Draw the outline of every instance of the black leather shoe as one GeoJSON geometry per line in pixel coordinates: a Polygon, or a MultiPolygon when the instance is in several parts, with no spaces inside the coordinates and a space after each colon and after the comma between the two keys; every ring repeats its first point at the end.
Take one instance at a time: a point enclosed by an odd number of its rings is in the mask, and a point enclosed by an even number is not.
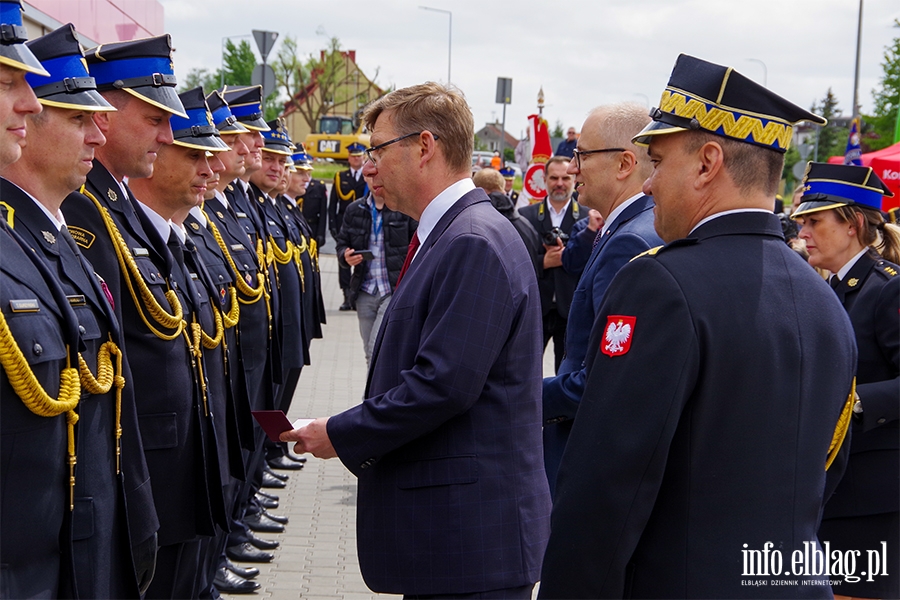
{"type": "Polygon", "coordinates": [[[285,488],[286,484],[281,480],[271,474],[267,472],[263,472],[262,478],[261,487],[266,488],[285,488]]]}
{"type": "Polygon", "coordinates": [[[282,533],[285,529],[283,525],[267,517],[263,513],[252,515],[246,515],[243,520],[243,521],[252,531],[262,533],[282,533]]]}
{"type": "Polygon", "coordinates": [[[240,576],[225,568],[219,568],[216,572],[213,583],[214,587],[221,593],[236,594],[247,594],[255,592],[261,585],[257,582],[248,580],[240,576]]]}
{"type": "Polygon", "coordinates": [[[244,562],[255,562],[260,563],[271,562],[275,558],[273,554],[259,550],[248,542],[226,548],[226,556],[233,561],[244,562]]]}
{"type": "Polygon", "coordinates": [[[263,496],[258,493],[255,496],[257,503],[261,506],[266,509],[274,509],[278,508],[279,504],[278,500],[273,500],[265,496],[263,496]]]}
{"type": "Polygon", "coordinates": [[[290,476],[286,474],[282,473],[275,472],[272,468],[267,465],[264,469],[264,473],[267,473],[282,481],[286,482],[290,476]]]}
{"type": "Polygon", "coordinates": [[[284,456],[276,457],[267,461],[268,466],[272,469],[293,470],[299,470],[304,468],[304,464],[299,462],[294,461],[284,456]]]}
{"type": "Polygon", "coordinates": [[[348,311],[352,310],[350,304],[346,301],[339,307],[339,311],[348,311]]]}
{"type": "Polygon", "coordinates": [[[289,518],[286,516],[276,515],[269,512],[265,509],[263,509],[262,514],[274,521],[281,524],[286,524],[289,522],[289,518]]]}
{"type": "Polygon", "coordinates": [[[230,559],[226,558],[225,564],[225,568],[235,574],[246,579],[252,579],[258,576],[260,572],[256,567],[242,567],[233,563],[230,559]]]}
{"type": "Polygon", "coordinates": [[[273,493],[261,490],[257,490],[256,494],[260,496],[264,497],[277,502],[280,500],[279,496],[273,493]]]}
{"type": "Polygon", "coordinates": [[[248,532],[249,536],[249,541],[252,545],[258,549],[263,550],[272,550],[276,548],[280,545],[278,541],[272,540],[266,540],[261,538],[257,536],[252,532],[248,532]]]}
{"type": "Polygon", "coordinates": [[[290,460],[300,463],[306,463],[307,461],[307,457],[299,456],[293,454],[289,452],[284,456],[290,460]]]}

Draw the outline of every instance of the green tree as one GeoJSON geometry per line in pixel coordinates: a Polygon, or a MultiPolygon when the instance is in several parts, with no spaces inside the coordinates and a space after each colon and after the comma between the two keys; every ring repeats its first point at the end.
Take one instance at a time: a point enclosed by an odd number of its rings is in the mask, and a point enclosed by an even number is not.
{"type": "Polygon", "coordinates": [[[375,83],[377,73],[370,79],[362,74],[358,68],[350,68],[350,63],[341,51],[340,39],[331,37],[327,48],[322,51],[318,57],[311,54],[303,59],[299,54],[295,38],[286,37],[273,64],[277,83],[287,102],[292,102],[312,130],[316,132],[320,116],[335,113],[353,115],[363,106],[378,96],[378,89],[375,83]]]}
{"type": "MultiPolygon", "coordinates": [[[[225,48],[223,57],[224,69],[220,68],[213,71],[206,69],[194,69],[188,72],[178,92],[201,86],[207,94],[215,89],[220,89],[222,85],[237,86],[247,86],[252,84],[252,74],[257,64],[257,59],[248,40],[241,40],[239,44],[235,44],[231,39],[225,41],[225,48]]],[[[271,120],[277,117],[281,111],[281,105],[277,102],[278,92],[276,88],[265,100],[265,120],[271,120]]]]}
{"type": "Polygon", "coordinates": [[[835,118],[841,116],[842,112],[838,105],[839,103],[831,88],[829,88],[824,98],[820,101],[813,104],[810,111],[824,117],[828,120],[827,126],[817,128],[817,161],[822,162],[826,161],[830,156],[843,155],[845,151],[849,130],[844,127],[837,127],[834,123],[835,118]]]}
{"type": "Polygon", "coordinates": [[[515,162],[515,153],[514,148],[509,147],[505,147],[503,151],[503,156],[504,162],[515,162]]]}
{"type": "Polygon", "coordinates": [[[555,137],[560,138],[565,137],[565,131],[561,120],[557,119],[555,123],[553,131],[551,133],[551,137],[555,137]]]}
{"type": "MultiPolygon", "coordinates": [[[[873,98],[875,103],[874,114],[865,116],[866,121],[871,124],[874,135],[867,136],[866,142],[871,150],[877,150],[892,144],[896,141],[898,122],[898,108],[900,108],[900,37],[895,37],[890,45],[884,49],[884,61],[882,62],[883,74],[877,89],[873,90],[873,98]]],[[[894,28],[900,28],[900,20],[895,19],[894,28]]]]}

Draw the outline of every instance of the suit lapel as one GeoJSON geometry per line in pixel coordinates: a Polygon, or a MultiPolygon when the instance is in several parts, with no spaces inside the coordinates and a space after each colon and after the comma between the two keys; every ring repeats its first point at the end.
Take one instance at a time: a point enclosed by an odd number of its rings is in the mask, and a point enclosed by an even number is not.
{"type": "Polygon", "coordinates": [[[605,229],[596,247],[593,249],[591,257],[585,270],[589,270],[599,256],[600,252],[610,238],[623,226],[628,222],[649,208],[652,203],[651,197],[646,196],[641,196],[625,209],[613,225],[611,229],[605,229]]]}
{"type": "MultiPolygon", "coordinates": [[[[409,267],[403,281],[410,279],[417,268],[427,258],[427,253],[436,243],[452,222],[466,209],[480,202],[491,202],[486,194],[481,188],[476,188],[463,196],[453,204],[441,218],[429,234],[425,242],[421,245],[416,258],[409,267]]],[[[398,288],[394,293],[394,297],[389,305],[383,318],[382,325],[377,335],[370,362],[370,367],[368,372],[365,392],[367,396],[371,381],[372,373],[372,367],[375,363],[383,340],[383,333],[386,329],[392,309],[397,303],[396,299],[398,294],[402,294],[404,288],[398,288]]]]}

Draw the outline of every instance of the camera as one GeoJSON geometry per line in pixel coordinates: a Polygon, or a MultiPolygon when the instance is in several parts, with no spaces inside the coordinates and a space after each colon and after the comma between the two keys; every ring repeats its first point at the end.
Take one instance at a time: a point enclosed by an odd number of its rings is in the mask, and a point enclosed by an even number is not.
{"type": "Polygon", "coordinates": [[[543,241],[545,245],[552,246],[557,246],[557,240],[561,240],[564,245],[569,239],[569,235],[563,231],[559,227],[555,227],[543,235],[543,241]]]}

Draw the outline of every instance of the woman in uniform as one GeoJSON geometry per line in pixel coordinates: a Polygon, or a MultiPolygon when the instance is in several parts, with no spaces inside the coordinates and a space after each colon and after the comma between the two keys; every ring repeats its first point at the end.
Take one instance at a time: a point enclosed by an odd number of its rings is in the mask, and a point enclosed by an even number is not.
{"type": "Polygon", "coordinates": [[[805,192],[793,216],[801,227],[799,237],[806,242],[810,265],[833,272],[829,281],[848,313],[856,334],[858,357],[849,458],[846,472],[825,507],[819,537],[823,546],[828,541],[831,551],[857,551],[856,582],[845,580],[833,589],[835,597],[900,598],[900,429],[897,422],[900,409],[900,359],[897,352],[900,341],[900,227],[886,223],[880,210],[883,195],[893,195],[869,167],[811,163],[804,180],[805,192]],[[876,565],[875,558],[888,564],[876,565]]]}

